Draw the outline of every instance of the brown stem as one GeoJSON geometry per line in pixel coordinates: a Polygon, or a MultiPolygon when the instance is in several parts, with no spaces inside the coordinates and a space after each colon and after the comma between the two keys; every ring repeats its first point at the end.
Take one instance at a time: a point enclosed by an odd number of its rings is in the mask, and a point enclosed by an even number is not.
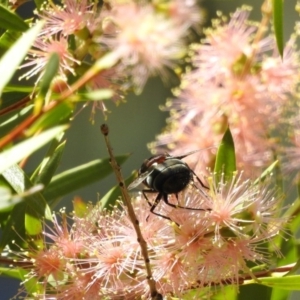
{"type": "Polygon", "coordinates": [[[265,0],[261,7],[262,15],[263,15],[262,19],[255,36],[252,43],[253,51],[246,61],[244,67],[241,77],[243,77],[247,74],[248,74],[251,67],[252,62],[255,57],[258,47],[257,46],[259,42],[263,37],[264,34],[266,30],[272,13],[272,9],[271,4],[269,0],[265,0]]]}
{"type": "Polygon", "coordinates": [[[0,140],[0,149],[2,148],[19,136],[22,135],[25,130],[26,129],[31,125],[43,114],[49,111],[55,107],[60,103],[56,101],[53,101],[48,105],[43,108],[38,114],[34,114],[30,116],[22,122],[5,136],[1,139],[0,140]]]}
{"type": "Polygon", "coordinates": [[[247,280],[252,280],[253,278],[253,274],[256,279],[261,278],[272,275],[272,273],[285,273],[290,271],[294,268],[295,264],[296,263],[286,266],[279,267],[272,269],[262,271],[253,273],[252,275],[244,274],[246,275],[241,275],[237,280],[233,279],[228,279],[220,280],[222,281],[216,283],[212,282],[208,283],[203,283],[200,281],[196,282],[199,284],[188,288],[187,290],[191,289],[195,289],[200,287],[215,286],[221,286],[226,285],[237,284],[241,285],[242,284],[247,280]]]}
{"type": "Polygon", "coordinates": [[[31,101],[31,96],[29,95],[25,97],[19,101],[7,107],[0,110],[0,115],[3,115],[9,112],[14,110],[15,109],[23,107],[30,101],[31,101]]]}
{"type": "Polygon", "coordinates": [[[108,137],[109,130],[107,125],[103,124],[101,127],[101,131],[104,136],[106,145],[110,156],[110,162],[115,174],[121,190],[123,200],[128,210],[128,214],[135,230],[136,231],[137,239],[140,245],[141,249],[142,256],[143,256],[147,273],[147,279],[152,299],[162,299],[162,296],[157,292],[156,288],[156,284],[152,276],[152,273],[150,265],[150,261],[148,253],[147,244],[145,240],[142,235],[138,220],[136,216],[132,205],[130,196],[126,187],[125,182],[121,173],[120,167],[116,161],[114,156],[112,150],[108,137]]]}

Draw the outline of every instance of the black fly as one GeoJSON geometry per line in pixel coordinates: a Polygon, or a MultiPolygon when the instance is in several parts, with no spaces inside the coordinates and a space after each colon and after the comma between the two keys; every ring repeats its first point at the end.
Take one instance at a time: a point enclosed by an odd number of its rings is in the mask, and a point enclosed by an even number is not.
{"type": "Polygon", "coordinates": [[[143,189],[142,192],[150,207],[150,212],[163,218],[171,220],[169,217],[159,214],[154,211],[161,199],[168,205],[175,208],[181,208],[193,210],[206,210],[208,209],[192,208],[173,204],[169,202],[168,197],[169,194],[174,194],[178,200],[178,193],[184,190],[190,182],[195,177],[202,187],[208,189],[194,172],[182,159],[198,151],[194,151],[185,155],[179,156],[171,156],[167,154],[161,154],[153,156],[148,159],[146,159],[139,170],[139,176],[128,187],[129,190],[133,189],[142,183],[149,188],[147,189],[143,189]],[[149,193],[158,193],[154,203],[151,203],[146,194],[149,193]]]}

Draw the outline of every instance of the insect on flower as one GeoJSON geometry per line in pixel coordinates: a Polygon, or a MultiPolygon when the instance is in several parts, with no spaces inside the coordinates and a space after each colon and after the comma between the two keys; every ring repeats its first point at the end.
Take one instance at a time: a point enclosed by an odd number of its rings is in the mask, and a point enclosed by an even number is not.
{"type": "Polygon", "coordinates": [[[196,150],[181,156],[173,156],[166,154],[161,154],[153,156],[145,160],[138,172],[139,176],[128,187],[128,191],[135,188],[142,183],[149,188],[147,189],[143,189],[142,192],[150,207],[150,212],[158,216],[171,220],[170,218],[154,211],[158,204],[162,200],[168,205],[175,208],[182,208],[192,210],[207,210],[209,209],[197,208],[192,208],[173,204],[169,202],[168,197],[169,194],[175,194],[178,201],[178,193],[184,190],[195,177],[202,187],[208,189],[194,172],[182,159],[198,151],[196,150]],[[158,193],[154,203],[150,202],[147,196],[147,193],[158,193]]]}

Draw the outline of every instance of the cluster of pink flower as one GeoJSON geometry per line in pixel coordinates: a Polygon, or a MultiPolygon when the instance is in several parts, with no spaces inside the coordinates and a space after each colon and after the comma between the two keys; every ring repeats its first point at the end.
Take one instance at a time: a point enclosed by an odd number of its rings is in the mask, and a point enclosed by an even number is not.
{"type": "Polygon", "coordinates": [[[188,28],[200,23],[201,15],[195,1],[184,1],[176,0],[148,2],[131,0],[123,1],[117,0],[105,1],[104,5],[100,8],[91,0],[80,1],[76,0],[64,0],[61,6],[49,1],[37,14],[38,18],[45,21],[45,25],[28,56],[27,61],[21,66],[30,68],[21,78],[40,74],[39,80],[50,55],[55,52],[59,55],[60,59],[59,75],[67,81],[68,75],[79,76],[96,60],[108,52],[114,52],[119,61],[117,65],[107,72],[97,75],[90,83],[89,88],[110,88],[117,93],[123,92],[133,87],[138,90],[142,89],[149,76],[156,74],[164,75],[167,68],[174,68],[177,60],[183,57],[186,52],[185,38],[189,35],[188,28]]]}
{"type": "MultiPolygon", "coordinates": [[[[274,149],[278,149],[277,140],[274,136],[274,131],[279,130],[286,121],[283,113],[291,103],[290,98],[297,97],[297,85],[299,81],[299,65],[298,54],[294,50],[295,38],[291,38],[285,48],[283,58],[277,53],[275,39],[271,36],[261,37],[265,29],[258,24],[248,21],[250,10],[246,6],[233,13],[229,22],[223,16],[213,22],[213,28],[206,30],[206,36],[200,44],[193,45],[191,49],[191,61],[193,68],[183,75],[181,86],[175,92],[176,99],[168,101],[166,107],[171,113],[166,131],[157,137],[156,141],[150,147],[155,151],[165,151],[167,147],[172,154],[176,155],[176,148],[182,152],[192,149],[205,149],[219,144],[225,130],[229,126],[234,138],[238,165],[241,169],[245,170],[248,176],[256,175],[255,170],[260,172],[262,167],[266,167],[275,158],[274,149]]],[[[204,162],[206,166],[212,163],[213,156],[210,149],[205,151],[204,162]]]]}
{"type": "MultiPolygon", "coordinates": [[[[238,284],[242,277],[250,273],[246,263],[250,261],[256,263],[270,263],[270,258],[263,246],[267,242],[272,242],[272,238],[277,235],[285,220],[276,216],[279,200],[273,193],[268,191],[266,186],[255,185],[248,181],[242,181],[241,176],[238,176],[226,184],[223,179],[217,186],[211,177],[210,191],[200,192],[198,187],[191,185],[183,192],[179,194],[179,199],[169,197],[170,201],[175,201],[187,207],[210,209],[202,211],[198,210],[175,209],[162,203],[158,208],[159,212],[171,218],[174,222],[150,214],[146,200],[138,196],[133,199],[135,212],[139,219],[141,230],[148,247],[151,268],[157,285],[158,292],[165,296],[170,295],[181,296],[191,289],[200,288],[198,293],[208,293],[205,287],[218,286],[226,283],[238,284]]],[[[54,227],[43,234],[53,241],[46,250],[30,251],[34,269],[28,274],[28,279],[33,278],[39,282],[41,288],[35,290],[36,299],[97,299],[101,296],[110,299],[150,299],[143,257],[133,226],[128,216],[126,206],[116,209],[112,212],[102,211],[97,207],[90,207],[85,217],[73,217],[74,224],[69,231],[66,225],[61,226],[54,216],[54,227]]]]}

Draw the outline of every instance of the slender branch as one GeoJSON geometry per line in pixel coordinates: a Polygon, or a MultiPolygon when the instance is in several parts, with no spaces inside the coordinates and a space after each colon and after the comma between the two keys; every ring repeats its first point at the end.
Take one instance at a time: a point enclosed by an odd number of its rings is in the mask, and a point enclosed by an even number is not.
{"type": "Polygon", "coordinates": [[[25,107],[27,103],[31,101],[31,97],[32,96],[28,95],[19,101],[11,105],[0,110],[0,116],[10,112],[18,108],[20,108],[25,107]]]}
{"type": "Polygon", "coordinates": [[[105,70],[115,65],[118,59],[118,55],[112,52],[106,54],[95,62],[95,64],[90,67],[80,78],[71,85],[69,89],[67,89],[61,93],[61,95],[56,99],[60,101],[63,100],[67,98],[87,83],[96,76],[98,75],[105,70]]]}
{"type": "MultiPolygon", "coordinates": [[[[196,289],[200,287],[219,286],[229,285],[236,284],[241,285],[245,283],[245,281],[249,280],[253,280],[253,274],[256,279],[266,277],[270,277],[274,273],[286,273],[290,271],[295,267],[296,263],[294,263],[288,265],[262,271],[258,272],[253,272],[252,276],[247,274],[241,275],[235,280],[231,279],[227,279],[221,280],[222,281],[216,283],[212,282],[207,283],[199,281],[198,280],[198,285],[193,285],[185,290],[196,289]]],[[[259,281],[254,282],[259,284],[259,281]]]]}
{"type": "Polygon", "coordinates": [[[252,43],[253,47],[253,51],[249,57],[247,57],[247,59],[245,63],[241,77],[243,77],[248,74],[252,64],[253,60],[254,59],[258,49],[258,45],[259,41],[263,38],[265,32],[266,32],[272,13],[272,7],[270,1],[271,0],[265,0],[261,7],[262,15],[263,16],[259,26],[252,43]]]}
{"type": "Polygon", "coordinates": [[[15,128],[0,140],[0,149],[8,144],[16,138],[21,135],[22,135],[25,130],[26,129],[31,125],[43,114],[47,112],[56,107],[59,103],[60,102],[54,101],[48,105],[43,108],[39,113],[35,114],[33,114],[26,119],[22,122],[15,128]]]}
{"type": "Polygon", "coordinates": [[[141,252],[144,259],[146,269],[147,273],[147,279],[151,294],[152,299],[158,300],[159,299],[163,299],[161,294],[158,293],[156,289],[156,285],[154,280],[152,276],[152,273],[150,265],[150,261],[148,253],[147,244],[145,240],[142,235],[138,220],[136,216],[132,205],[130,196],[126,187],[121,171],[120,167],[116,161],[112,151],[112,147],[111,146],[108,138],[109,130],[107,125],[103,124],[101,127],[101,131],[104,136],[105,141],[110,157],[110,162],[115,174],[120,187],[123,201],[127,208],[130,219],[136,232],[137,238],[141,248],[141,252]]]}

